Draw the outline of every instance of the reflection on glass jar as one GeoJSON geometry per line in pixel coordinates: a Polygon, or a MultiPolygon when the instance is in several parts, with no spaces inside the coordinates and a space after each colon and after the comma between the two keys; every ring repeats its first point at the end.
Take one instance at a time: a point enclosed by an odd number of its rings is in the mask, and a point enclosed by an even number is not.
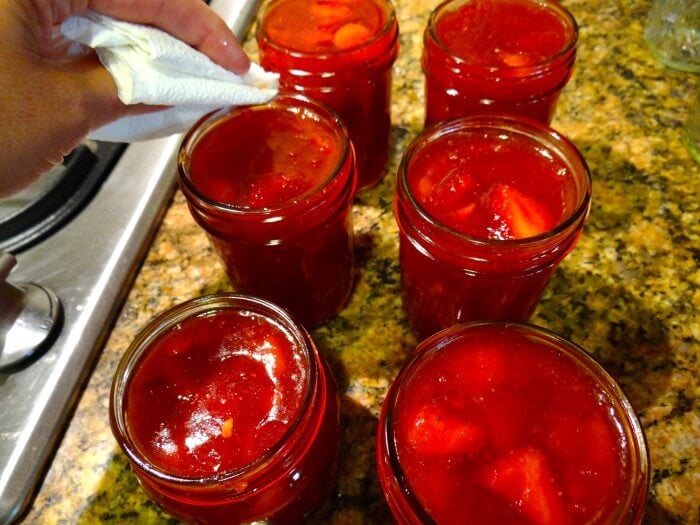
{"type": "Polygon", "coordinates": [[[413,359],[398,373],[382,405],[377,436],[377,467],[384,494],[397,524],[529,523],[534,524],[640,524],[649,486],[649,459],[642,427],[624,393],[611,377],[584,350],[554,334],[534,326],[509,323],[470,323],[442,331],[420,344],[413,359]]]}
{"type": "Polygon", "coordinates": [[[336,384],[306,331],[281,308],[257,298],[233,294],[220,294],[202,297],[176,306],[153,321],[140,333],[124,355],[116,371],[110,396],[110,420],[115,436],[146,492],[167,512],[182,520],[200,523],[241,523],[266,519],[273,523],[298,523],[319,507],[328,494],[336,471],[339,448],[339,399],[336,384]]]}
{"type": "Polygon", "coordinates": [[[349,298],[353,279],[353,239],[351,206],[356,184],[354,155],[346,130],[335,113],[321,104],[299,96],[280,96],[268,104],[220,110],[202,119],[185,137],[179,155],[180,184],[193,217],[207,233],[214,248],[224,261],[227,273],[236,291],[262,297],[288,309],[305,325],[314,326],[327,320],[338,312],[349,298]]]}

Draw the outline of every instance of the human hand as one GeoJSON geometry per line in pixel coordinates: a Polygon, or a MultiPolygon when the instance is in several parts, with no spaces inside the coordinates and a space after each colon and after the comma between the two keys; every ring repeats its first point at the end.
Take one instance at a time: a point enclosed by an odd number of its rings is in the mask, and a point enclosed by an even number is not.
{"type": "Polygon", "coordinates": [[[240,75],[248,70],[250,62],[233,34],[220,17],[200,0],[0,0],[0,114],[3,118],[0,134],[0,197],[16,192],[63,159],[90,131],[125,115],[161,109],[142,105],[125,106],[118,99],[115,85],[109,74],[92,53],[80,57],[68,56],[68,43],[57,30],[64,20],[88,9],[131,22],[153,25],[177,37],[205,54],[218,64],[240,75]]]}

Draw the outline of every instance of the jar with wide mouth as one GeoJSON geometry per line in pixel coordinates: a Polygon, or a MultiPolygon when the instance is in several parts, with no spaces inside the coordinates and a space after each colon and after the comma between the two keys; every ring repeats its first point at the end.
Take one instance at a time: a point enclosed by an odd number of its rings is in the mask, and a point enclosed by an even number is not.
{"type": "Polygon", "coordinates": [[[628,398],[611,376],[582,348],[549,331],[530,325],[489,321],[451,327],[420,343],[413,358],[400,372],[389,389],[380,414],[376,448],[378,473],[382,489],[397,524],[528,523],[532,524],[565,523],[576,525],[610,524],[637,525],[642,522],[649,485],[649,455],[642,427],[628,398]]]}
{"type": "Polygon", "coordinates": [[[433,10],[424,33],[424,47],[421,64],[425,75],[426,125],[462,116],[484,113],[510,113],[527,116],[548,124],[552,120],[560,93],[571,77],[575,61],[578,36],[578,26],[573,16],[561,3],[552,0],[446,0],[433,10]]]}
{"type": "Polygon", "coordinates": [[[110,396],[110,421],[114,435],[147,494],[169,514],[187,522],[219,524],[265,520],[269,523],[300,523],[321,506],[333,485],[340,445],[339,426],[339,399],[336,383],[307,332],[283,309],[259,298],[229,293],[200,297],[173,307],[146,326],[125,353],[115,373],[110,396]]]}
{"type": "Polygon", "coordinates": [[[353,149],[344,126],[336,114],[324,104],[299,96],[280,96],[266,104],[223,109],[204,117],[186,135],[180,149],[178,164],[181,188],[193,217],[208,235],[212,245],[224,263],[228,277],[236,291],[265,298],[287,309],[307,326],[315,326],[328,320],[344,306],[350,296],[353,280],[353,235],[351,206],[356,186],[356,175],[353,149]]]}
{"type": "Polygon", "coordinates": [[[386,0],[340,0],[328,3],[322,0],[272,0],[262,11],[257,22],[257,39],[261,63],[266,69],[280,73],[280,90],[302,94],[325,103],[337,112],[346,126],[355,149],[358,175],[358,189],[365,189],[376,185],[386,173],[390,135],[390,119],[392,67],[398,53],[398,25],[393,5],[386,0]]]}
{"type": "Polygon", "coordinates": [[[500,115],[481,115],[451,120],[425,130],[407,148],[399,165],[393,210],[399,227],[399,257],[404,305],[412,331],[421,339],[451,325],[478,320],[528,321],[557,266],[573,248],[578,240],[590,208],[591,178],[586,162],[574,145],[565,137],[543,124],[526,118],[500,115]]]}

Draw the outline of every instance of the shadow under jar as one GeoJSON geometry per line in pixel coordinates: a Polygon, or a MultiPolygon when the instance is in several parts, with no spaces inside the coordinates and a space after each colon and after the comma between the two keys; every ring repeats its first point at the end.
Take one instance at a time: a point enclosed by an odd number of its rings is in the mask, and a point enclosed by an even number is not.
{"type": "Polygon", "coordinates": [[[353,149],[343,125],[333,111],[318,103],[299,96],[280,96],[268,104],[220,110],[199,121],[186,135],[179,153],[180,184],[193,217],[208,235],[213,246],[222,259],[235,290],[267,299],[287,309],[308,327],[327,321],[345,305],[351,292],[353,279],[353,238],[351,206],[356,184],[353,149]]]}
{"type": "Polygon", "coordinates": [[[432,12],[425,30],[422,64],[425,77],[426,125],[457,117],[481,113],[513,113],[533,118],[545,123],[551,122],[560,93],[570,79],[575,61],[578,30],[575,19],[560,3],[552,0],[449,0],[442,3],[432,12]]]}
{"type": "Polygon", "coordinates": [[[399,257],[404,305],[412,331],[421,339],[451,325],[478,320],[528,321],[558,264],[575,247],[590,208],[591,178],[585,161],[573,144],[552,129],[534,120],[504,116],[483,115],[452,120],[430,128],[417,137],[405,151],[399,167],[393,210],[399,227],[399,257]]]}
{"type": "Polygon", "coordinates": [[[320,357],[308,333],[281,308],[258,298],[228,293],[206,296],[178,305],[154,320],[140,333],[123,356],[113,379],[110,401],[110,421],[115,436],[147,494],[168,513],[187,522],[219,524],[246,523],[257,520],[286,524],[301,522],[322,504],[333,485],[340,445],[338,390],[330,371],[320,357]]]}
{"type": "Polygon", "coordinates": [[[325,103],[338,113],[347,128],[355,149],[358,175],[358,189],[368,188],[378,183],[386,172],[390,133],[390,110],[392,67],[398,52],[398,26],[393,6],[385,0],[272,0],[260,15],[257,26],[257,39],[261,63],[266,69],[280,73],[280,87],[282,91],[296,92],[325,103]]]}
{"type": "Polygon", "coordinates": [[[624,393],[607,372],[581,348],[549,331],[529,325],[496,322],[492,323],[469,323],[447,329],[420,343],[413,359],[404,367],[393,382],[382,405],[377,436],[377,461],[380,483],[396,523],[454,525],[463,523],[528,525],[640,524],[649,488],[649,457],[641,424],[624,393]]]}

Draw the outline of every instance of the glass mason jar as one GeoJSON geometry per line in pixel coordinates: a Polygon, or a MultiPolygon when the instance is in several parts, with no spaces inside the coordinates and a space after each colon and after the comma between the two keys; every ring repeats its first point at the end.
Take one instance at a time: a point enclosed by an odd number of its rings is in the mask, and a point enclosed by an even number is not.
{"type": "Polygon", "coordinates": [[[652,4],[645,21],[644,34],[645,40],[653,56],[669,67],[690,72],[700,72],[700,3],[696,0],[655,0],[652,4]]]}
{"type": "MultiPolygon", "coordinates": [[[[482,115],[447,121],[426,130],[408,146],[399,165],[393,210],[399,227],[399,257],[404,305],[412,331],[421,339],[451,325],[478,320],[500,320],[527,321],[532,314],[556,267],[573,248],[578,240],[590,207],[591,189],[590,173],[584,159],[572,143],[550,128],[536,121],[504,116],[482,115]],[[545,212],[560,208],[543,231],[521,238],[487,238],[458,229],[437,214],[460,213],[462,207],[469,209],[472,203],[453,205],[446,199],[452,199],[464,181],[450,178],[463,172],[470,175],[479,171],[489,174],[498,169],[508,172],[513,194],[521,183],[538,188],[560,188],[550,202],[544,201],[545,212]],[[421,179],[437,176],[451,185],[449,193],[438,200],[438,209],[429,211],[415,190],[422,187],[421,179]],[[454,165],[442,166],[446,159],[454,159],[454,165]],[[472,139],[481,150],[470,150],[472,139]],[[548,163],[556,161],[553,167],[541,163],[542,158],[548,163]],[[456,149],[460,140],[464,151],[456,149]],[[568,172],[568,177],[561,177],[561,171],[568,172]],[[512,152],[518,153],[519,157],[509,157],[512,152]],[[510,151],[506,149],[509,143],[514,143],[510,151]]],[[[485,192],[474,197],[476,203],[489,196],[491,180],[482,180],[477,183],[469,182],[485,192]]],[[[501,208],[494,213],[507,214],[501,208]]]]}
{"type": "Polygon", "coordinates": [[[271,523],[293,523],[301,521],[321,505],[333,484],[339,451],[339,399],[336,383],[307,332],[280,307],[257,298],[229,293],[201,297],[176,306],[152,321],[135,339],[122,358],[114,377],[110,397],[110,421],[114,435],[147,494],[168,513],[185,521],[201,523],[241,523],[267,519],[271,523]]]}
{"type": "Polygon", "coordinates": [[[610,375],[580,347],[546,330],[534,326],[499,322],[469,323],[444,330],[419,344],[415,355],[394,380],[382,405],[377,434],[376,459],[382,490],[397,524],[438,524],[477,523],[486,515],[495,523],[641,524],[649,486],[649,459],[643,429],[627,397],[610,375]]]}
{"type": "Polygon", "coordinates": [[[378,183],[386,171],[389,147],[392,67],[398,53],[398,24],[393,6],[386,0],[354,0],[340,1],[330,4],[317,0],[273,0],[262,10],[257,25],[257,39],[262,67],[280,73],[280,87],[282,91],[296,92],[325,103],[337,112],[346,126],[355,149],[358,175],[358,189],[368,188],[378,183]],[[371,16],[375,18],[373,27],[368,18],[366,27],[356,21],[371,16]],[[308,39],[308,35],[319,35],[319,39],[308,39]]]}
{"type": "Polygon", "coordinates": [[[262,297],[288,309],[306,326],[318,325],[336,314],[348,301],[353,281],[353,236],[351,207],[356,185],[354,153],[345,128],[335,113],[324,105],[300,96],[280,96],[267,104],[219,110],[200,120],[186,135],[181,146],[178,161],[181,188],[194,218],[207,234],[214,248],[224,262],[228,276],[236,291],[262,297]]]}
{"type": "Polygon", "coordinates": [[[578,31],[575,19],[559,2],[551,0],[448,0],[438,5],[432,12],[425,30],[422,65],[425,77],[426,125],[456,117],[481,113],[512,113],[526,116],[547,123],[551,122],[560,93],[571,77],[575,60],[578,31]]]}

